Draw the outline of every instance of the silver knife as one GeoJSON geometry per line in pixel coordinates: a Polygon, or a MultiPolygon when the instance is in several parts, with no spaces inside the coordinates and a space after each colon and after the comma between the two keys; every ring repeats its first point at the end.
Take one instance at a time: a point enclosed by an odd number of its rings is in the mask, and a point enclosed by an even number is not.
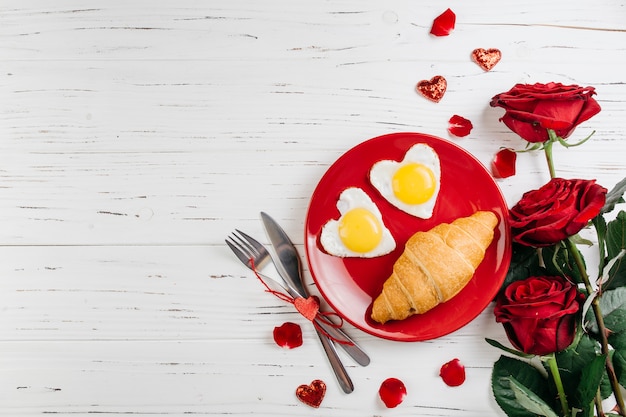
{"type": "MultiPolygon", "coordinates": [[[[295,246],[280,225],[265,212],[261,212],[261,217],[268,237],[273,246],[276,257],[278,258],[276,264],[278,271],[285,281],[288,287],[301,297],[308,297],[309,293],[303,283],[302,274],[302,266],[300,257],[295,246]]],[[[349,343],[338,343],[357,363],[363,366],[367,366],[370,362],[369,356],[351,339],[341,329],[327,325],[323,322],[318,320],[317,323],[328,334],[334,339],[349,343]]]]}

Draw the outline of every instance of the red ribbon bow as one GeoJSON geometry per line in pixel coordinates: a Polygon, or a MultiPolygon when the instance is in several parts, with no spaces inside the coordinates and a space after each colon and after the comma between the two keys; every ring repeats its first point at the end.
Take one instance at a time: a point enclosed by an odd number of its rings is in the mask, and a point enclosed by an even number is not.
{"type": "Polygon", "coordinates": [[[343,324],[343,319],[334,312],[321,312],[319,300],[316,296],[300,297],[293,297],[280,291],[272,290],[256,270],[253,259],[251,257],[250,262],[252,270],[267,290],[265,291],[274,295],[283,301],[291,303],[301,315],[311,322],[318,331],[334,341],[343,344],[352,345],[353,343],[347,340],[341,340],[332,336],[320,326],[319,321],[338,330],[343,324]],[[334,316],[341,320],[339,324],[335,323],[328,318],[334,316]]]}

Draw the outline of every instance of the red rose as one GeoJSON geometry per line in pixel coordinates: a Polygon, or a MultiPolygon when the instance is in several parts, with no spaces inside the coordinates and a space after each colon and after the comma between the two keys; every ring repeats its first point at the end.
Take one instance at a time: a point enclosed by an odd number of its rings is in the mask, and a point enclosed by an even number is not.
{"type": "Polygon", "coordinates": [[[596,100],[591,97],[596,93],[594,87],[581,87],[577,85],[566,86],[560,83],[551,83],[545,84],[517,84],[507,92],[499,94],[493,97],[490,104],[493,107],[503,107],[506,111],[504,115],[500,120],[510,129],[528,142],[546,142],[549,138],[547,128],[555,131],[556,135],[562,138],[567,138],[579,124],[589,119],[601,110],[596,100]]]}
{"type": "Polygon", "coordinates": [[[510,342],[518,349],[529,354],[544,355],[564,350],[572,343],[575,335],[577,314],[580,308],[580,298],[577,288],[563,277],[530,277],[525,280],[514,282],[507,287],[502,295],[498,297],[494,311],[497,322],[502,323],[510,342]]]}
{"type": "Polygon", "coordinates": [[[599,185],[595,184],[595,180],[585,180],[577,179],[569,180],[558,178],[554,178],[540,189],[526,192],[517,204],[510,209],[510,222],[513,240],[523,245],[536,247],[549,246],[578,233],[592,219],[597,216],[605,203],[607,189],[599,185]]]}

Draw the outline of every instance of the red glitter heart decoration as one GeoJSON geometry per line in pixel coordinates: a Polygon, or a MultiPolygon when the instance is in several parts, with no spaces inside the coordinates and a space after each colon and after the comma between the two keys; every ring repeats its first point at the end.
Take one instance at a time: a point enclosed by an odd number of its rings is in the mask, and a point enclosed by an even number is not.
{"type": "Polygon", "coordinates": [[[308,385],[304,384],[299,386],[296,390],[296,395],[299,400],[304,403],[312,407],[317,408],[320,406],[323,399],[325,395],[326,389],[326,385],[323,381],[319,380],[314,380],[308,385]]]}
{"type": "Polygon", "coordinates": [[[463,366],[459,359],[455,358],[442,366],[440,370],[440,375],[443,380],[447,385],[452,386],[458,386],[464,383],[466,377],[464,364],[463,366]]]}
{"type": "Polygon", "coordinates": [[[447,80],[442,76],[438,75],[433,77],[429,80],[422,80],[417,83],[416,89],[421,95],[430,100],[434,102],[439,102],[443,97],[447,88],[447,80]]]}
{"type": "Polygon", "coordinates": [[[319,311],[319,303],[314,297],[302,298],[304,297],[299,297],[294,300],[294,305],[297,310],[301,314],[310,321],[313,321],[319,311]]]}
{"type": "Polygon", "coordinates": [[[492,69],[500,60],[502,55],[500,50],[495,48],[485,49],[481,48],[473,49],[471,56],[473,61],[477,63],[484,71],[488,71],[492,69]]]}

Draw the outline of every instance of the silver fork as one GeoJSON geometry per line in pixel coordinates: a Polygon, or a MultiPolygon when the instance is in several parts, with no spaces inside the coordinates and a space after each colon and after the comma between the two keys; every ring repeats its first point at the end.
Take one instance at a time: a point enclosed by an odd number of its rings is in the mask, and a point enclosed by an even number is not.
{"type": "MultiPolygon", "coordinates": [[[[240,260],[245,265],[252,270],[253,268],[250,262],[251,257],[254,263],[254,268],[263,278],[267,278],[275,281],[276,279],[268,276],[262,272],[269,269],[280,277],[280,274],[276,268],[269,252],[265,246],[247,234],[239,230],[234,231],[226,242],[240,260]]],[[[316,323],[329,335],[334,339],[341,342],[340,344],[349,355],[359,364],[363,366],[369,365],[370,359],[366,353],[344,332],[339,328],[330,326],[323,321],[317,320],[316,323]]],[[[281,277],[283,284],[277,283],[285,291],[294,297],[306,297],[309,295],[293,287],[281,277]]]]}
{"type": "MultiPolygon", "coordinates": [[[[227,244],[244,265],[254,270],[265,280],[267,284],[287,292],[294,297],[302,296],[301,295],[279,283],[273,278],[268,276],[266,271],[271,267],[273,272],[277,272],[270,255],[266,248],[256,240],[241,231],[237,230],[226,239],[227,244]]],[[[323,333],[316,328],[317,333],[323,346],[333,370],[344,392],[349,393],[353,391],[353,384],[338,355],[335,346],[327,335],[323,333]]],[[[329,334],[335,329],[337,339],[350,343],[340,343],[340,346],[356,360],[363,362],[365,357],[369,364],[369,357],[343,332],[316,319],[316,324],[323,328],[329,334]]]]}

